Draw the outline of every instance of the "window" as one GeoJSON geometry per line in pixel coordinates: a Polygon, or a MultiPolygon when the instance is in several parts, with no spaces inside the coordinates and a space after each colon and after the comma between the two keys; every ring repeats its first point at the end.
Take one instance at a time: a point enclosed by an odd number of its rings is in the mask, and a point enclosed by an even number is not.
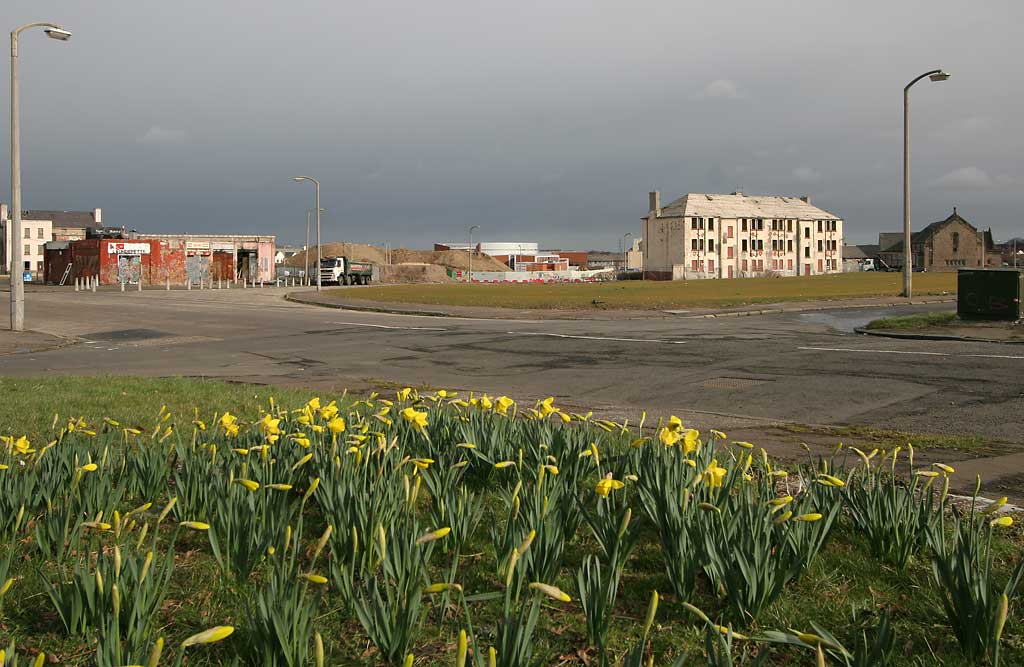
{"type": "Polygon", "coordinates": [[[792,234],[793,230],[793,221],[791,220],[787,220],[787,232],[792,234]]]}
{"type": "Polygon", "coordinates": [[[787,262],[787,269],[789,270],[793,270],[793,261],[792,259],[788,259],[787,262]]]}
{"type": "Polygon", "coordinates": [[[727,230],[727,237],[731,239],[732,237],[733,239],[733,225],[728,225],[727,230]]]}
{"type": "Polygon", "coordinates": [[[741,219],[741,231],[746,232],[747,230],[747,219],[741,219]]]}
{"type": "Polygon", "coordinates": [[[731,260],[734,256],[734,249],[732,246],[728,246],[727,249],[727,257],[731,260]]]}
{"type": "Polygon", "coordinates": [[[741,263],[741,270],[745,273],[748,269],[748,264],[747,260],[743,259],[741,263]]]}
{"type": "Polygon", "coordinates": [[[952,250],[954,253],[958,252],[959,244],[959,232],[952,232],[952,250]]]}
{"type": "Polygon", "coordinates": [[[818,251],[821,252],[823,251],[823,242],[820,238],[817,243],[818,247],[818,251]]]}
{"type": "Polygon", "coordinates": [[[715,243],[713,239],[708,239],[707,242],[707,250],[710,254],[710,252],[714,252],[715,248],[715,243]]]}
{"type": "Polygon", "coordinates": [[[24,255],[27,256],[32,254],[31,251],[31,247],[29,244],[25,244],[24,247],[24,255]]]}
{"type": "Polygon", "coordinates": [[[44,255],[45,253],[45,245],[43,244],[39,244],[38,249],[38,254],[40,255],[44,255]]]}
{"type": "Polygon", "coordinates": [[[741,242],[741,248],[742,252],[747,252],[747,239],[742,239],[741,242]]]}
{"type": "Polygon", "coordinates": [[[37,264],[37,270],[39,271],[43,271],[44,269],[44,262],[42,261],[38,261],[37,264]]]}
{"type": "Polygon", "coordinates": [[[764,230],[764,223],[763,219],[757,219],[757,228],[760,232],[764,230]]]}
{"type": "Polygon", "coordinates": [[[26,239],[31,239],[31,230],[30,228],[26,226],[23,230],[25,240],[26,239]]]}
{"type": "Polygon", "coordinates": [[[817,222],[817,230],[820,234],[823,230],[823,224],[821,220],[820,220],[818,221],[817,222]]]}
{"type": "Polygon", "coordinates": [[[693,230],[697,230],[698,228],[698,218],[695,217],[691,219],[691,229],[693,230]]]}
{"type": "Polygon", "coordinates": [[[692,271],[697,271],[698,269],[698,261],[696,260],[692,260],[692,271]]]}
{"type": "Polygon", "coordinates": [[[810,247],[808,246],[804,248],[804,256],[805,258],[809,258],[810,256],[810,247]]]}
{"type": "Polygon", "coordinates": [[[707,227],[708,231],[714,231],[714,219],[712,218],[708,218],[707,223],[707,227]]]}
{"type": "Polygon", "coordinates": [[[787,240],[787,252],[792,252],[793,250],[793,241],[791,240],[787,240]]]}
{"type": "Polygon", "coordinates": [[[691,239],[691,251],[697,251],[698,249],[697,245],[698,243],[698,239],[694,238],[695,239],[691,239]]]}
{"type": "Polygon", "coordinates": [[[758,250],[763,252],[764,244],[763,240],[758,240],[758,250]]]}
{"type": "Polygon", "coordinates": [[[804,238],[809,240],[810,236],[811,228],[809,227],[805,227],[804,232],[804,238]]]}
{"type": "Polygon", "coordinates": [[[712,259],[708,261],[708,272],[713,273],[714,273],[715,269],[715,264],[713,259],[712,259]]]}

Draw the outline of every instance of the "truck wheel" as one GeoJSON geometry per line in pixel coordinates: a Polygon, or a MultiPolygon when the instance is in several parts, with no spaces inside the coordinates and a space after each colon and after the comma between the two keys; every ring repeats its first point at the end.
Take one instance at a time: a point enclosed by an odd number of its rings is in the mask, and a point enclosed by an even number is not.
{"type": "Polygon", "coordinates": [[[350,284],[349,277],[350,276],[345,275],[339,278],[340,284],[341,284],[346,286],[350,284]]]}

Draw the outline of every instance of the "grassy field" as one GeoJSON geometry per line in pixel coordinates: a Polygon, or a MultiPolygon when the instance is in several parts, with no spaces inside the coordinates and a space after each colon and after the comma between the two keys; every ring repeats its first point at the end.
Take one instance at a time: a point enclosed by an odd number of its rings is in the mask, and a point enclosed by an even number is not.
{"type": "MultiPolygon", "coordinates": [[[[710,307],[793,301],[831,300],[861,297],[897,296],[901,289],[901,273],[861,272],[828,275],[778,278],[749,278],[725,280],[657,281],[627,281],[581,284],[530,284],[474,285],[459,284],[403,285],[363,288],[355,290],[338,290],[336,294],[345,298],[392,302],[445,305],[501,307],[523,309],[558,309],[581,310],[600,308],[623,309],[673,309],[691,307],[710,307]]],[[[915,295],[956,293],[956,273],[921,273],[914,276],[915,295]]]]}
{"type": "MultiPolygon", "coordinates": [[[[117,666],[145,663],[156,637],[167,638],[161,664],[216,665],[315,665],[314,632],[324,639],[324,665],[399,665],[410,652],[415,665],[457,665],[458,633],[465,628],[482,667],[487,647],[499,646],[498,667],[640,665],[753,665],[752,654],[767,655],[766,667],[815,664],[813,645],[794,646],[795,632],[822,627],[853,652],[863,636],[889,646],[889,658],[852,663],[862,667],[980,664],[962,653],[942,607],[942,587],[934,579],[931,548],[922,541],[901,566],[875,554],[874,541],[854,521],[847,498],[876,496],[863,484],[892,484],[877,458],[869,475],[852,453],[835,460],[787,466],[789,477],[778,476],[778,464],[709,433],[686,454],[683,437],[670,448],[659,425],[621,427],[560,414],[556,406],[510,406],[508,416],[499,413],[497,399],[483,403],[400,391],[367,402],[322,395],[315,404],[296,391],[192,380],[73,379],[1,380],[0,435],[39,433],[26,448],[60,441],[44,453],[19,453],[15,442],[0,446],[0,591],[9,577],[12,586],[0,603],[0,647],[15,646],[22,659],[46,650],[49,664],[117,666]],[[729,548],[719,552],[714,539],[688,556],[722,568],[733,550],[767,557],[753,570],[722,569],[715,584],[699,566],[689,603],[756,639],[735,639],[732,658],[717,663],[705,656],[705,641],[720,641],[675,592],[657,516],[674,516],[683,487],[691,494],[681,513],[684,531],[720,531],[729,548]],[[773,598],[753,615],[735,608],[798,551],[806,560],[773,598]],[[622,578],[606,609],[588,612],[580,591],[614,570],[622,578]],[[234,627],[234,633],[217,643],[181,649],[184,638],[219,624],[234,627]],[[588,628],[590,618],[607,620],[606,663],[588,628]],[[71,631],[66,626],[74,598],[92,605],[71,631]],[[539,581],[565,591],[570,601],[554,600],[527,585],[539,581]],[[654,590],[662,596],[647,641],[642,630],[654,590]],[[111,622],[110,586],[119,583],[121,626],[111,622]],[[146,589],[137,575],[147,549],[156,552],[146,589]],[[779,510],[791,508],[797,518],[836,511],[835,518],[797,523],[779,510]],[[838,488],[820,484],[822,464],[848,484],[838,488]],[[529,659],[512,656],[512,635],[533,651],[529,659]],[[756,526],[767,526],[765,551],[749,541],[756,526]],[[338,398],[343,431],[335,433],[329,400],[338,398]],[[793,494],[790,505],[768,512],[769,498],[793,494]],[[436,594],[422,591],[427,582],[461,585],[436,594]],[[623,484],[601,493],[595,483],[606,475],[623,484]],[[893,637],[886,642],[876,628],[890,618],[893,637]],[[178,500],[166,519],[156,516],[172,496],[178,500]],[[185,520],[208,521],[208,529],[186,530],[185,520]],[[443,525],[453,530],[435,541],[424,538],[443,525]],[[605,567],[595,580],[584,572],[597,561],[605,567]],[[11,525],[21,503],[27,507],[21,527],[11,525]],[[325,575],[326,584],[306,579],[309,574],[325,575]],[[536,612],[536,627],[521,624],[536,612]],[[238,420],[218,420],[229,409],[238,420]]],[[[994,533],[991,590],[1001,590],[1022,556],[1024,534],[1016,523],[994,533]]],[[[1016,598],[1001,640],[1002,665],[1024,664],[1024,637],[1016,598]]],[[[883,510],[871,524],[883,531],[892,521],[883,510]]],[[[845,664],[832,647],[826,665],[845,664]]]]}

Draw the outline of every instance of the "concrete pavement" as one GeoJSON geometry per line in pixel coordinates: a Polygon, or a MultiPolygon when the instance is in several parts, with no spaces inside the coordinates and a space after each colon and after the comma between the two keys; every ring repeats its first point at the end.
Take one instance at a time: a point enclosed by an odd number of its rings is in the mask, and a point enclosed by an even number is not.
{"type": "Polygon", "coordinates": [[[967,434],[1017,442],[1024,431],[1024,350],[991,343],[891,340],[855,335],[852,329],[880,316],[946,307],[933,305],[791,313],[727,319],[569,320],[510,320],[421,317],[327,309],[284,301],[285,289],[73,293],[55,289],[29,293],[26,325],[39,332],[82,341],[70,347],[0,357],[1,375],[190,375],[305,386],[324,389],[359,388],[392,383],[482,391],[525,399],[554,395],[562,402],[634,420],[642,409],[653,415],[676,414],[700,427],[761,430],[774,423],[855,424],[920,433],[967,434]]]}

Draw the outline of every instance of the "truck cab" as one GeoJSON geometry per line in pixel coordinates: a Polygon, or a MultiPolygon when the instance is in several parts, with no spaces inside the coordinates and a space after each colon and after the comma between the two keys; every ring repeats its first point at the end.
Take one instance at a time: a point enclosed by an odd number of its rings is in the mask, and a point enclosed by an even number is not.
{"type": "Polygon", "coordinates": [[[345,257],[327,257],[320,260],[320,279],[322,283],[344,285],[365,285],[371,283],[373,270],[373,264],[365,262],[354,262],[345,257]]]}

